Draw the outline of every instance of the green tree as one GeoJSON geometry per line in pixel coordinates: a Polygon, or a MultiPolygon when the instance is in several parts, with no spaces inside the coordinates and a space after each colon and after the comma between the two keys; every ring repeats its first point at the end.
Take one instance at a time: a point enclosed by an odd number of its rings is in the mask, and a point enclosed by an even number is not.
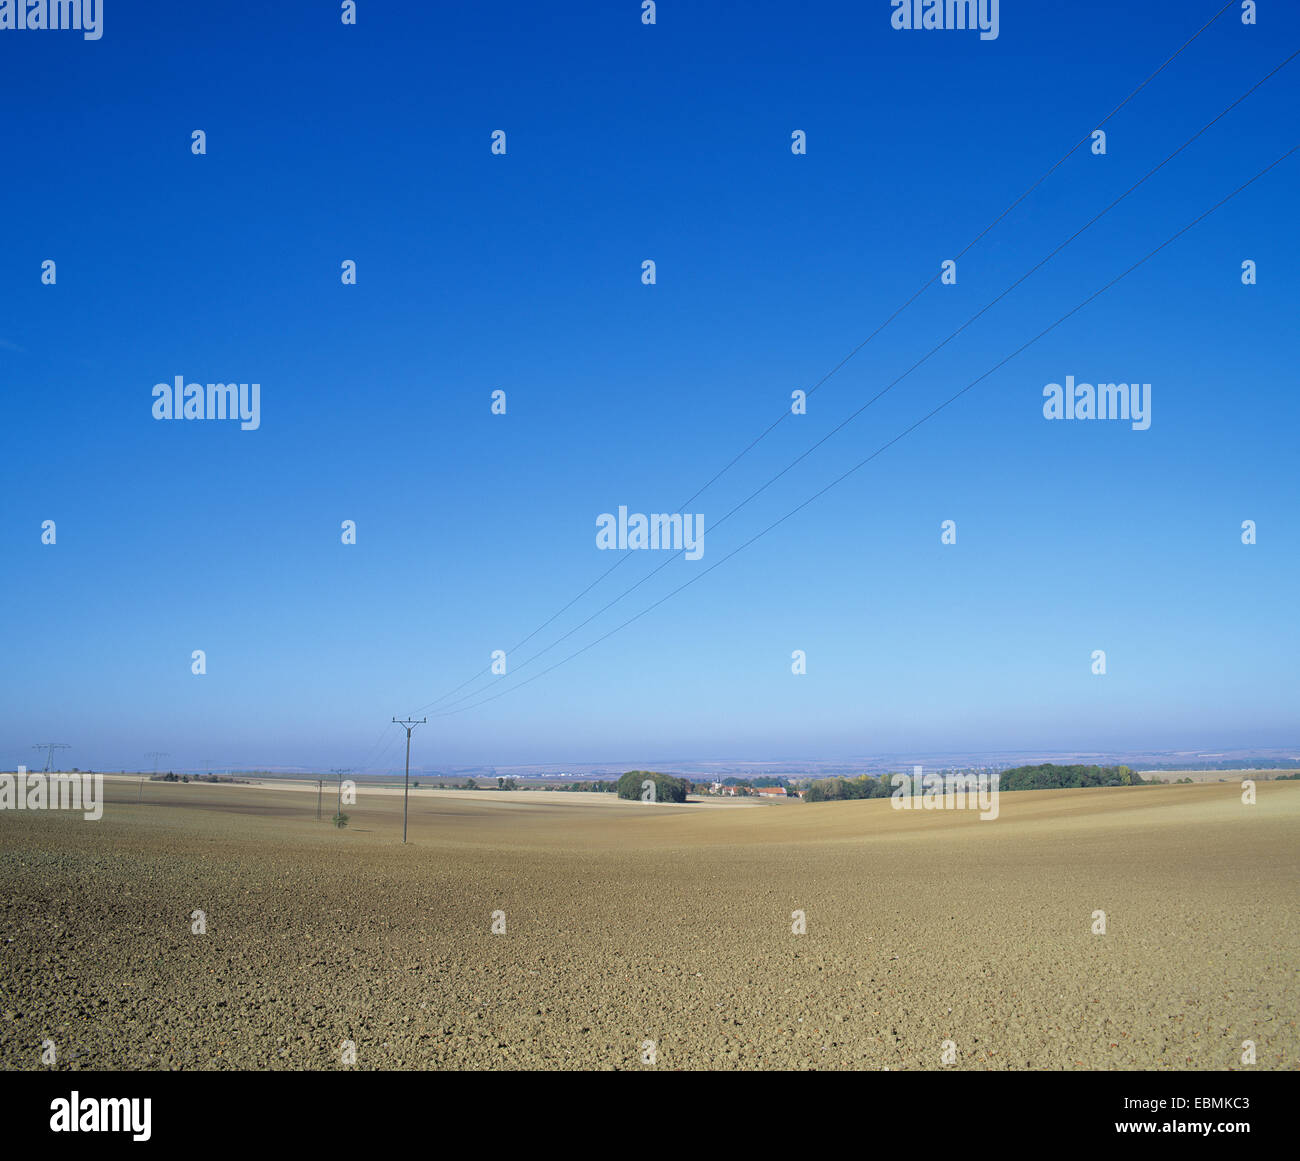
{"type": "Polygon", "coordinates": [[[617,793],[620,798],[642,801],[645,781],[654,782],[654,796],[652,801],[661,802],[684,803],[687,799],[687,781],[652,771],[636,770],[624,773],[617,782],[617,793]]]}

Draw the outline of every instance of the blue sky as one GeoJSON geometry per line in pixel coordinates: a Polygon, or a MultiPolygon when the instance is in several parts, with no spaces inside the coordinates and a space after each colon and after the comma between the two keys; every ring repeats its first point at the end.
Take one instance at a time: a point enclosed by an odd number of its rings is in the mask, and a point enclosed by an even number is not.
{"type": "MultiPolygon", "coordinates": [[[[5,398],[0,763],[30,762],[32,742],[69,741],[68,764],[115,769],[167,750],[169,765],[392,765],[384,724],[445,694],[534,630],[614,562],[594,541],[600,512],[672,512],[880,324],[1211,16],[1218,3],[1001,4],[1000,35],[891,29],[889,4],[663,3],[648,28],[636,3],[405,6],[362,0],[355,28],[329,2],[273,4],[268,11],[107,1],[101,41],[70,32],[0,31],[6,117],[0,377],[5,398]],[[175,378],[261,383],[261,426],[152,419],[152,386],[175,378]],[[492,390],[507,391],[507,415],[490,414],[492,390]],[[342,520],[357,521],[357,545],[340,544],[342,520]],[[340,284],[343,259],[358,263],[357,285],[340,284]]],[[[842,485],[633,625],[515,693],[439,718],[416,733],[414,764],[826,758],[907,751],[1297,746],[1297,320],[1296,155],[842,485]],[[1044,420],[1042,388],[1065,379],[1151,383],[1152,425],[1044,420]],[[1241,285],[1243,260],[1258,262],[1258,285],[1241,285]],[[957,545],[939,543],[944,519],[957,521],[957,545]]],[[[527,659],[664,561],[660,552],[638,553],[474,690],[498,694],[572,652],[698,573],[910,425],[1296,144],[1298,62],[1289,65],[1000,304],[715,532],[725,513],[949,334],[1300,46],[1300,14],[1268,2],[1251,28],[1231,9],[1109,123],[1106,156],[1082,148],[960,261],[956,286],[934,285],[688,509],[705,517],[704,559],[675,562],[561,646],[527,659]]]]}

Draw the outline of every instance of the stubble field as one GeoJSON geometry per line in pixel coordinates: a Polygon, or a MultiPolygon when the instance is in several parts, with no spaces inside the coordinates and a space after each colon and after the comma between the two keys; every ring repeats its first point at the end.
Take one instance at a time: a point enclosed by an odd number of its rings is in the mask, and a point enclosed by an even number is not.
{"type": "Polygon", "coordinates": [[[773,803],[709,809],[573,800],[571,794],[412,794],[410,843],[401,845],[401,796],[362,793],[346,831],[315,820],[315,797],[285,789],[147,783],[140,805],[135,784],[108,780],[103,820],[88,823],[78,814],[0,812],[0,1068],[38,1069],[47,1039],[62,1069],[816,1068],[821,1069],[1233,1069],[1242,1065],[1242,1041],[1254,1041],[1260,1070],[1300,1066],[1298,1010],[1300,783],[1260,784],[1256,805],[1243,805],[1238,784],[1006,793],[996,822],[962,811],[895,812],[886,799],[822,804],[773,803]],[[193,912],[204,912],[206,934],[192,934],[193,912]],[[795,911],[806,914],[806,934],[792,933],[795,911]],[[1105,912],[1106,934],[1092,934],[1097,910],[1105,912]],[[346,1041],[355,1044],[355,1065],[342,1063],[346,1041]],[[493,933],[494,912],[504,912],[505,934],[493,933]]]}

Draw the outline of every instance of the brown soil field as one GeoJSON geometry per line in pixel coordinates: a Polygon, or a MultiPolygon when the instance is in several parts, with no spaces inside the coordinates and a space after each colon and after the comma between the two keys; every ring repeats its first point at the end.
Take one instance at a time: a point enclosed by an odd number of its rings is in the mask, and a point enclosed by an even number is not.
{"type": "Polygon", "coordinates": [[[964,811],[901,812],[878,800],[700,810],[619,802],[568,804],[568,795],[412,794],[409,844],[401,844],[401,797],[363,793],[345,831],[315,820],[315,801],[300,792],[261,787],[147,783],[139,806],[136,783],[107,780],[105,816],[0,811],[0,1068],[37,1069],[48,1038],[63,1069],[1235,1069],[1250,1039],[1261,1070],[1298,1068],[1300,783],[1260,783],[1256,805],[1243,805],[1237,783],[1005,793],[995,822],[964,811]],[[1095,910],[1106,912],[1107,934],[1091,934],[1095,910]],[[191,933],[193,911],[206,913],[206,934],[191,933]],[[806,912],[806,934],[792,933],[793,911],[806,912]],[[355,1042],[355,1065],[342,1063],[342,1042],[355,1042]],[[655,1064],[642,1063],[644,1041],[654,1041],[655,1064]],[[505,912],[505,934],[492,933],[495,911],[505,912]]]}

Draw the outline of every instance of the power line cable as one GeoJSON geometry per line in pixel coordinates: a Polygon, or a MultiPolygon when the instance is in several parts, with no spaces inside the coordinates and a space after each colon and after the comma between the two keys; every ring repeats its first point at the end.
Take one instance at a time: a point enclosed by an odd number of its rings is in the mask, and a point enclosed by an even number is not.
{"type": "Polygon", "coordinates": [[[706,568],[644,609],[549,667],[505,689],[471,704],[448,710],[434,716],[449,716],[483,705],[514,692],[576,658],[638,620],[701,579],[843,482],[895,444],[945,409],[971,389],[993,374],[1169,246],[1175,241],[1299,150],[1300,145],[1296,145],[1168,238],[1158,246],[949,398],[795,507],[706,568]]]}
{"type": "MultiPolygon", "coordinates": [[[[1229,0],[1177,49],[1048,169],[974,237],[957,255],[958,261],[1062,166],[1077,150],[1090,141],[1094,131],[1109,122],[1189,47],[1237,1],[1229,0]]],[[[810,397],[900,315],[942,276],[936,273],[814,385],[807,393],[810,397]]],[[[620,556],[590,584],[545,621],[507,651],[511,653],[521,648],[576,604],[626,561],[627,556],[620,556]]],[[[679,507],[682,511],[723,476],[784,421],[790,411],[785,407],[780,417],[761,433],[679,507]]],[[[480,678],[491,673],[490,665],[475,673],[457,686],[421,706],[413,712],[431,710],[480,678]]]]}
{"type": "MultiPolygon", "coordinates": [[[[920,367],[1128,197],[1300,54],[1298,49],[1279,64],[1186,140],[1176,149],[969,318],[919,359],[768,480],[735,505],[711,526],[715,531],[825,443],[855,420],[881,398],[920,367]]],[[[522,669],[579,631],[675,561],[680,553],[674,553],[586,619],[518,665],[515,669],[522,669]]],[[[487,686],[447,702],[441,709],[445,711],[482,694],[487,686]]]]}

